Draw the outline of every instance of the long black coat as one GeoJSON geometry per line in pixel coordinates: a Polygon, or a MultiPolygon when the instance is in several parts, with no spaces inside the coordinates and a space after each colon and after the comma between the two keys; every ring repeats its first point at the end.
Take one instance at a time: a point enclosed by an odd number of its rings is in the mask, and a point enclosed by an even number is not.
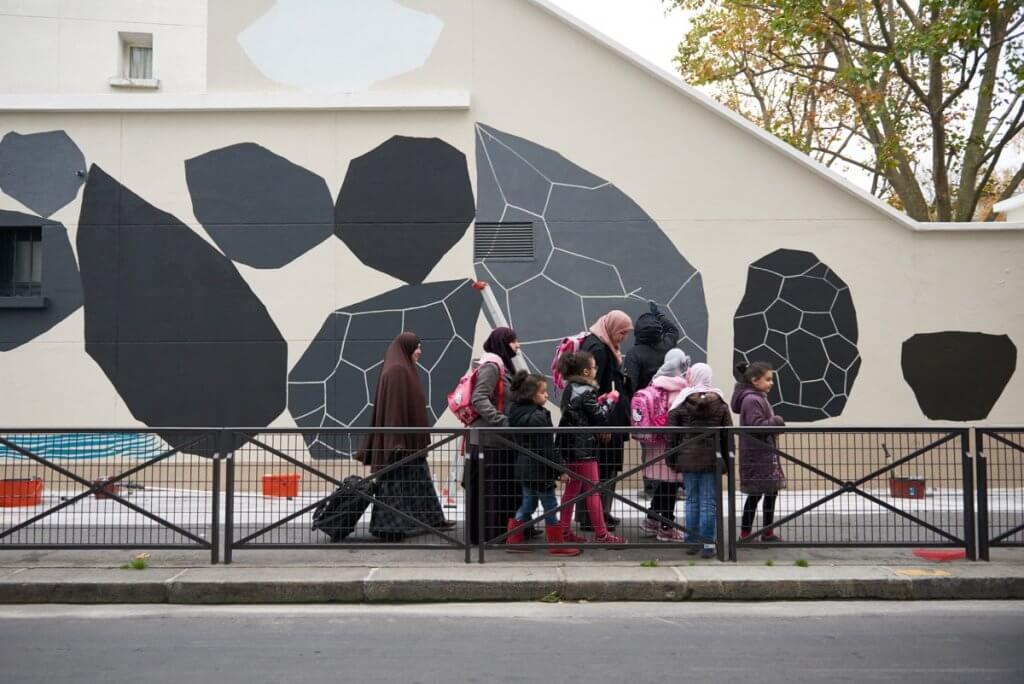
{"type": "MultiPolygon", "coordinates": [[[[731,427],[732,421],[729,407],[717,393],[691,394],[686,400],[668,413],[667,426],[696,428],[703,427],[731,427]]],[[[709,436],[705,439],[697,439],[697,433],[671,433],[667,440],[667,448],[673,448],[680,443],[684,444],[677,453],[669,459],[671,467],[678,472],[714,472],[716,455],[719,448],[717,435],[709,436]]]]}
{"type": "Polygon", "coordinates": [[[664,313],[653,314],[649,313],[641,315],[637,320],[634,335],[634,345],[625,356],[623,370],[625,377],[629,380],[630,392],[633,393],[648,386],[664,361],[665,354],[677,345],[680,335],[679,329],[664,313]]]}
{"type": "MultiPolygon", "coordinates": [[[[516,451],[515,477],[518,482],[537,488],[545,487],[553,484],[560,475],[559,471],[524,453],[516,451]]],[[[550,412],[545,408],[530,402],[513,404],[509,413],[510,426],[516,428],[553,428],[550,412]]],[[[563,461],[555,447],[553,431],[552,433],[519,434],[513,435],[512,440],[518,445],[553,462],[561,465],[563,461]]]]}

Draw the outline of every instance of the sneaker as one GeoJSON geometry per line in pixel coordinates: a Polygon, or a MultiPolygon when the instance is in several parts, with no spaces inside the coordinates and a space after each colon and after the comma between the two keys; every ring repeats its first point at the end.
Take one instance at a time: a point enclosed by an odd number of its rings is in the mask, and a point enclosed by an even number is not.
{"type": "Polygon", "coordinates": [[[761,542],[766,543],[778,543],[783,542],[783,539],[778,535],[773,532],[769,532],[761,535],[761,542]]]}
{"type": "Polygon", "coordinates": [[[656,536],[657,541],[662,542],[675,542],[680,543],[685,541],[685,536],[681,531],[673,527],[668,528],[663,528],[659,530],[656,536]]]}
{"type": "Polygon", "coordinates": [[[641,536],[648,537],[656,536],[661,529],[661,525],[658,521],[645,517],[640,526],[641,528],[641,536]]]}
{"type": "Polygon", "coordinates": [[[602,536],[595,536],[594,541],[595,543],[604,544],[624,544],[628,542],[622,537],[617,536],[609,532],[602,536]]]}
{"type": "Polygon", "coordinates": [[[751,532],[741,532],[738,539],[739,542],[756,542],[757,538],[752,535],[751,532]]]}
{"type": "Polygon", "coordinates": [[[713,548],[704,547],[700,552],[700,558],[705,559],[711,559],[716,557],[716,550],[713,548]]]}
{"type": "Polygon", "coordinates": [[[576,534],[570,531],[563,533],[563,542],[576,544],[587,543],[588,539],[582,536],[576,534]]]}

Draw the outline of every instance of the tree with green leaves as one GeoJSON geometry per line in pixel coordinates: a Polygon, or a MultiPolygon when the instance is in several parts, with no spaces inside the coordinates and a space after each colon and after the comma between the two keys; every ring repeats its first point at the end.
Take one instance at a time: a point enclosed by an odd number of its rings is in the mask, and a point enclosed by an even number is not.
{"type": "Polygon", "coordinates": [[[918,220],[973,221],[981,208],[991,220],[990,204],[1013,194],[1024,180],[1024,165],[1007,167],[1008,151],[1024,137],[1024,0],[663,0],[691,13],[691,29],[679,46],[677,61],[681,75],[693,85],[711,85],[719,101],[830,167],[835,164],[863,169],[872,179],[871,191],[918,220]]]}

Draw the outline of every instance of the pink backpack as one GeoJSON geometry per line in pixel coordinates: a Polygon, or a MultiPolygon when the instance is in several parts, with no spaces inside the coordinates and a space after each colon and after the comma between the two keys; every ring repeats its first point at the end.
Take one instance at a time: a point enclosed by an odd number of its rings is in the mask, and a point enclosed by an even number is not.
{"type": "Polygon", "coordinates": [[[559,359],[566,353],[574,353],[579,351],[584,341],[591,333],[588,331],[584,331],[573,336],[563,338],[556,348],[550,369],[554,386],[560,391],[566,387],[566,380],[558,370],[559,359]]]}
{"type": "Polygon", "coordinates": [[[478,366],[469,371],[461,377],[456,387],[448,396],[448,408],[464,426],[469,426],[479,418],[479,414],[472,406],[472,395],[478,372],[485,363],[493,363],[499,368],[499,376],[496,389],[497,395],[497,402],[496,406],[499,412],[503,412],[504,392],[504,378],[505,372],[504,363],[500,356],[486,352],[481,358],[478,366]]]}
{"type": "MultiPolygon", "coordinates": [[[[635,427],[666,427],[669,408],[668,393],[651,385],[638,391],[633,395],[630,406],[631,425],[635,427]]],[[[664,442],[664,436],[659,434],[636,433],[630,436],[640,442],[650,444],[659,444],[664,442]]]]}

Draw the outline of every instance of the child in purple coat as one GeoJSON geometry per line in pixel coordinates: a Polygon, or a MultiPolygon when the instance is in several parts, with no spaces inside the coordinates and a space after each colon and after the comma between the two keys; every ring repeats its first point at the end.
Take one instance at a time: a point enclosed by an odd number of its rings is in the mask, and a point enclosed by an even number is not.
{"type": "MultiPolygon", "coordinates": [[[[741,434],[739,441],[740,490],[748,495],[743,508],[740,539],[745,540],[751,536],[758,502],[763,498],[763,527],[769,527],[774,519],[775,504],[778,491],[786,486],[786,478],[775,449],[777,436],[773,433],[755,435],[741,434]]],[[[784,419],[774,414],[767,397],[774,383],[773,370],[769,363],[755,362],[750,364],[742,363],[736,366],[737,381],[730,404],[732,411],[740,415],[740,426],[761,426],[774,427],[784,425],[784,419]]],[[[762,542],[781,542],[781,538],[771,529],[760,536],[762,542]]]]}

